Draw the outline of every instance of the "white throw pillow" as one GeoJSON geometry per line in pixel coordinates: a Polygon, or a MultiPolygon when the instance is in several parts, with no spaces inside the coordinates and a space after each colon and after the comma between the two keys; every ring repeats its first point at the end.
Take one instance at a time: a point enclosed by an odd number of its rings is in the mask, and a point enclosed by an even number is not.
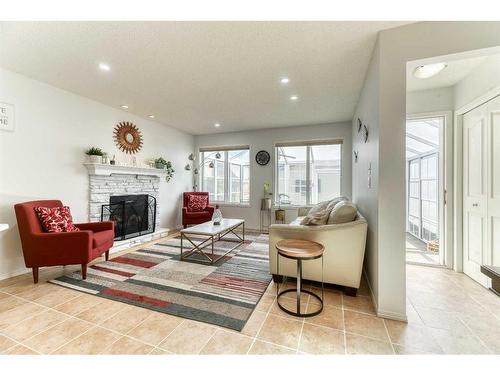
{"type": "Polygon", "coordinates": [[[309,212],[302,220],[300,224],[303,225],[323,225],[327,223],[330,213],[335,206],[339,202],[335,200],[331,200],[333,201],[328,201],[322,202],[313,207],[309,212]]]}
{"type": "Polygon", "coordinates": [[[357,209],[355,205],[351,202],[347,201],[341,201],[332,209],[329,215],[327,222],[329,224],[340,224],[350,222],[355,220],[357,215],[357,209]]]}

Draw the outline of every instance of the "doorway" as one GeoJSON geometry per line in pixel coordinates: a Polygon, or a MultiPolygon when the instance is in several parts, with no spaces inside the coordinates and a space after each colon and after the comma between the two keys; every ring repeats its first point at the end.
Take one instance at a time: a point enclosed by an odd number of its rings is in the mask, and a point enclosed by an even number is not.
{"type": "Polygon", "coordinates": [[[444,175],[444,164],[443,141],[445,122],[446,118],[443,114],[433,116],[417,116],[408,118],[406,124],[406,202],[407,206],[406,225],[406,261],[410,264],[421,264],[435,266],[446,266],[446,258],[444,240],[444,191],[443,187],[444,175]]]}
{"type": "Polygon", "coordinates": [[[491,279],[481,272],[481,266],[485,265],[489,266],[500,267],[500,141],[499,131],[500,125],[500,96],[497,96],[462,114],[463,146],[463,162],[462,166],[463,180],[463,199],[462,203],[463,211],[463,272],[485,287],[491,287],[491,279]]]}

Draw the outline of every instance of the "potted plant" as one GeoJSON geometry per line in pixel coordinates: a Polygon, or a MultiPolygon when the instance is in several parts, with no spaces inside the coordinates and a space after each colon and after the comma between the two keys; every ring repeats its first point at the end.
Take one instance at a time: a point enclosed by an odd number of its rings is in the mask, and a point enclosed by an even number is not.
{"type": "Polygon", "coordinates": [[[101,148],[96,147],[92,147],[88,149],[87,149],[85,153],[88,157],[90,163],[102,163],[102,157],[104,153],[101,148]]]}
{"type": "Polygon", "coordinates": [[[166,171],[166,180],[168,183],[172,177],[173,179],[173,177],[175,170],[174,170],[170,161],[167,161],[161,157],[154,160],[155,166],[158,169],[162,169],[166,171]]]}

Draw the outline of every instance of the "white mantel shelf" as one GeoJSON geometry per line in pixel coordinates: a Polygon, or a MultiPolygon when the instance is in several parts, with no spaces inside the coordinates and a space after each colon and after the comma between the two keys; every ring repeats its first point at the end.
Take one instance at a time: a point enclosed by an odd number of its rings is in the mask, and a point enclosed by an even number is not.
{"type": "Polygon", "coordinates": [[[84,163],[83,165],[87,168],[89,175],[96,175],[109,176],[113,174],[118,174],[141,175],[163,177],[168,172],[165,170],[153,168],[141,167],[126,166],[105,164],[95,163],[84,163]]]}

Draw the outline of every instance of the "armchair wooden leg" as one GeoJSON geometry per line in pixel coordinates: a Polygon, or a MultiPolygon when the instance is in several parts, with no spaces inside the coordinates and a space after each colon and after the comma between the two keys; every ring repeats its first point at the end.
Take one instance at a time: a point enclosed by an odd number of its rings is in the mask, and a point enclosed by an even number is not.
{"type": "Polygon", "coordinates": [[[105,252],[105,261],[108,261],[109,259],[109,250],[105,252]]]}
{"type": "Polygon", "coordinates": [[[82,264],[81,267],[82,279],[85,280],[87,275],[87,264],[82,264]]]}
{"type": "Polygon", "coordinates": [[[38,283],[39,275],[39,267],[33,267],[32,270],[34,283],[36,284],[38,283]]]}

